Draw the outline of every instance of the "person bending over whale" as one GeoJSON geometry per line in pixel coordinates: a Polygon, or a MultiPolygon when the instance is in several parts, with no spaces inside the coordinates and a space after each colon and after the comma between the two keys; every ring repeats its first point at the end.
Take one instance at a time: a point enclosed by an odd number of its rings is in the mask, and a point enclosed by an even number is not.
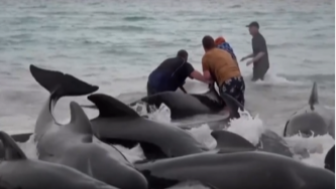
{"type": "Polygon", "coordinates": [[[193,68],[191,64],[187,62],[188,58],[188,54],[186,50],[181,50],[177,52],[177,56],[173,58],[169,58],[163,61],[149,76],[147,84],[147,96],[157,93],[168,91],[175,91],[178,87],[185,93],[187,93],[183,86],[187,77],[198,80],[205,83],[209,83],[207,79],[199,72],[193,68]]]}
{"type": "Polygon", "coordinates": [[[222,96],[224,93],[233,97],[244,106],[245,101],[244,97],[245,87],[244,79],[241,75],[239,67],[230,54],[226,51],[217,48],[214,39],[210,36],[204,36],[202,42],[205,53],[202,59],[202,64],[204,77],[210,80],[214,80],[217,84],[219,91],[222,96]]]}

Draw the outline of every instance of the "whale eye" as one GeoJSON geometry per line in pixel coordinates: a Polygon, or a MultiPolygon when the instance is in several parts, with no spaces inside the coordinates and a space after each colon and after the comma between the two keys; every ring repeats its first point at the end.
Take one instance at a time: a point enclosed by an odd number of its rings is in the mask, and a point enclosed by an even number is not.
{"type": "Polygon", "coordinates": [[[142,111],[142,107],[141,106],[137,106],[136,109],[137,112],[141,112],[142,111]]]}
{"type": "Polygon", "coordinates": [[[130,107],[137,112],[140,116],[146,115],[148,113],[147,110],[147,105],[145,103],[141,103],[139,102],[137,103],[130,107]]]}

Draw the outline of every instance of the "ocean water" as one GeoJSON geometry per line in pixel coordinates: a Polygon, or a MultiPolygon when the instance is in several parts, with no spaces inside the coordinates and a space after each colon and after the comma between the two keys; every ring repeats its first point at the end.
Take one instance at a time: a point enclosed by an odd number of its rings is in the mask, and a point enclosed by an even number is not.
{"type": "MultiPolygon", "coordinates": [[[[335,93],[335,0],[298,0],[294,1],[288,0],[275,1],[265,0],[251,1],[247,0],[227,1],[221,0],[201,1],[161,0],[163,1],[147,0],[132,1],[128,0],[92,0],[78,1],[24,0],[18,1],[0,0],[0,129],[13,133],[32,131],[37,116],[48,95],[46,91],[35,82],[28,70],[30,64],[62,71],[76,76],[92,84],[100,86],[99,92],[111,94],[127,101],[144,95],[147,76],[164,59],[175,55],[178,50],[187,49],[190,61],[197,69],[201,69],[201,58],[204,52],[201,45],[201,40],[204,35],[218,36],[223,35],[232,46],[239,59],[252,52],[251,45],[251,38],[245,25],[253,21],[258,21],[261,27],[261,31],[267,41],[271,67],[264,82],[250,83],[252,68],[246,66],[244,62],[239,64],[246,82],[246,108],[251,111],[252,117],[235,123],[244,129],[240,132],[243,136],[245,132],[257,132],[259,127],[269,128],[281,134],[287,119],[294,111],[306,105],[313,82],[317,82],[319,90],[319,101],[334,111],[335,93]]],[[[334,141],[326,136],[318,139],[294,139],[302,144],[312,140],[324,147],[323,153],[316,155],[316,159],[305,160],[320,167],[323,156],[334,141]]],[[[69,118],[69,101],[74,100],[84,103],[89,103],[84,97],[62,99],[56,109],[56,118],[61,120],[69,118]]],[[[205,86],[195,81],[187,81],[188,91],[201,92],[205,91],[205,86]]],[[[201,133],[203,127],[195,133],[200,140],[209,140],[201,133]]],[[[88,111],[90,117],[97,113],[88,111]]]]}

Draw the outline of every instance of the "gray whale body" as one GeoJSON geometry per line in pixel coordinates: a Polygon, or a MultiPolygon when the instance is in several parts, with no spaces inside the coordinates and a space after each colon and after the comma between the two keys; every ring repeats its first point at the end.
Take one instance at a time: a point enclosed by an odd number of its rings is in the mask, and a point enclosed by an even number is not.
{"type": "Polygon", "coordinates": [[[0,131],[0,140],[2,141],[4,152],[1,157],[0,166],[0,188],[7,189],[60,189],[64,188],[73,189],[117,189],[82,173],[76,170],[66,166],[36,160],[28,159],[22,150],[17,145],[15,142],[7,133],[0,131]]]}
{"type": "Polygon", "coordinates": [[[173,185],[179,182],[194,180],[217,189],[257,189],[267,189],[271,188],[278,189],[333,189],[335,186],[335,175],[330,171],[321,168],[313,167],[287,157],[265,152],[247,151],[239,151],[225,152],[217,154],[206,153],[196,154],[162,160],[140,164],[136,164],[136,168],[145,174],[151,189],[162,189],[173,185]]]}
{"type": "Polygon", "coordinates": [[[98,117],[92,119],[91,122],[95,133],[102,141],[114,144],[129,145],[135,145],[136,143],[140,143],[147,158],[152,159],[167,157],[174,157],[203,152],[205,150],[205,146],[200,143],[190,134],[186,131],[177,127],[170,126],[165,124],[149,120],[138,115],[133,109],[116,99],[106,94],[93,94],[88,96],[88,99],[95,104],[99,111],[98,117]]]}
{"type": "Polygon", "coordinates": [[[334,113],[331,113],[331,111],[326,109],[326,108],[319,104],[318,97],[318,93],[317,86],[316,82],[314,82],[311,93],[308,103],[308,106],[304,107],[293,114],[287,121],[284,129],[283,136],[287,137],[299,134],[301,134],[305,137],[329,134],[334,138],[335,136],[335,120],[334,113]]]}
{"type": "Polygon", "coordinates": [[[74,96],[85,95],[95,91],[99,88],[86,83],[70,75],[59,72],[41,69],[31,64],[30,69],[32,75],[38,83],[50,92],[50,95],[42,109],[40,114],[36,122],[34,133],[40,160],[68,166],[99,180],[116,187],[126,189],[147,189],[147,182],[142,174],[137,171],[116,148],[102,143],[98,143],[93,140],[94,135],[92,130],[92,126],[89,119],[78,103],[74,102],[70,102],[70,109],[71,119],[68,124],[62,125],[55,120],[52,113],[55,105],[60,98],[64,96],[74,96]]]}
{"type": "Polygon", "coordinates": [[[139,100],[145,102],[150,105],[154,105],[158,107],[163,103],[170,109],[171,113],[171,120],[175,120],[197,115],[204,114],[214,114],[219,112],[224,109],[224,104],[222,100],[218,95],[214,88],[209,90],[209,91],[203,94],[188,94],[177,92],[164,92],[145,97],[139,100]]]}

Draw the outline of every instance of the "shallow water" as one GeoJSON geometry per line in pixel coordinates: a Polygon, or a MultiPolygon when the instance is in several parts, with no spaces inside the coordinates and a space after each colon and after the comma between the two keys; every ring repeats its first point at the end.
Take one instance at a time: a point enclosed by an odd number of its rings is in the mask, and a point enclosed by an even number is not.
{"type": "MultiPolygon", "coordinates": [[[[132,1],[126,0],[108,1],[104,0],[68,1],[30,0],[13,1],[9,0],[0,0],[0,86],[0,128],[11,133],[20,133],[32,130],[40,109],[48,94],[45,90],[38,86],[28,71],[29,63],[70,73],[90,83],[100,86],[100,92],[116,95],[125,100],[136,99],[144,94],[147,76],[163,59],[174,55],[181,48],[188,50],[191,63],[199,70],[202,53],[201,40],[204,35],[224,36],[233,47],[239,59],[251,52],[251,39],[245,25],[255,20],[260,23],[262,32],[268,44],[271,68],[263,82],[253,83],[249,81],[252,72],[250,67],[246,67],[244,62],[239,64],[246,82],[246,106],[257,118],[240,122],[243,131],[252,132],[255,120],[264,127],[269,128],[281,134],[287,118],[296,110],[306,105],[313,81],[318,82],[320,103],[326,105],[334,112],[335,96],[335,45],[334,40],[335,0],[320,0],[272,1],[262,0],[254,1],[240,0],[232,2],[220,0],[204,1],[197,0],[192,3],[187,1],[169,0],[160,1],[150,0],[132,1]]],[[[321,166],[321,158],[333,141],[326,135],[317,139],[294,139],[297,143],[304,144],[311,140],[322,145],[324,150],[320,158],[306,162],[321,166]]],[[[68,102],[74,99],[82,103],[88,103],[85,97],[62,99],[57,107],[56,118],[62,120],[69,116],[68,102]]],[[[191,91],[199,92],[204,91],[205,86],[193,81],[187,81],[187,88],[191,91]]],[[[96,112],[88,110],[88,115],[93,116],[96,112]]],[[[203,136],[199,136],[199,140],[210,140],[203,136]]],[[[157,119],[165,119],[168,115],[163,115],[157,119]]],[[[201,129],[200,133],[207,132],[201,129]]]]}
{"type": "MultiPolygon", "coordinates": [[[[313,1],[307,0],[270,2],[265,0],[251,2],[242,0],[231,2],[217,0],[211,1],[195,1],[191,3],[179,1],[156,1],[152,0],[130,1],[70,1],[25,0],[19,1],[1,0],[0,15],[0,68],[0,105],[7,107],[0,110],[0,119],[1,127],[18,130],[34,122],[43,99],[47,94],[32,78],[28,71],[28,64],[34,64],[65,71],[100,86],[100,91],[116,95],[120,94],[145,92],[145,84],[148,73],[165,58],[172,56],[181,48],[188,50],[190,55],[190,61],[196,68],[200,68],[200,62],[203,51],[201,47],[201,38],[207,34],[215,36],[223,35],[230,42],[239,58],[251,52],[251,38],[244,26],[253,20],[257,20],[268,43],[271,67],[265,82],[250,83],[251,69],[241,62],[241,69],[245,78],[247,87],[246,92],[247,108],[259,113],[264,122],[270,127],[281,130],[287,117],[297,108],[306,104],[313,81],[318,81],[320,101],[332,107],[334,106],[334,6],[334,1],[330,0],[313,1]]],[[[61,108],[67,109],[66,105],[61,108]]]]}

